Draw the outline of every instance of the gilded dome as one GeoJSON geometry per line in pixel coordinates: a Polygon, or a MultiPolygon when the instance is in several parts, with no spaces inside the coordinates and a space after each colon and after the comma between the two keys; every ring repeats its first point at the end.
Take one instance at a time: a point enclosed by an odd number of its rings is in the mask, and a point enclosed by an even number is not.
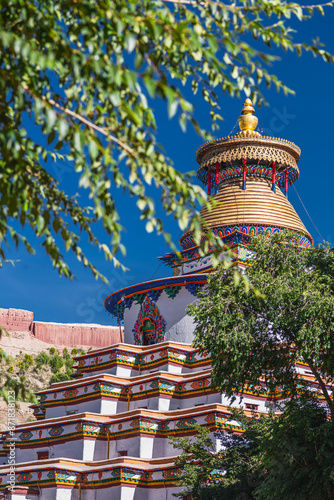
{"type": "Polygon", "coordinates": [[[242,191],[242,179],[229,179],[225,181],[223,186],[219,193],[215,196],[216,206],[209,212],[205,206],[200,213],[207,222],[209,227],[243,225],[256,225],[273,227],[288,228],[310,236],[293,207],[280,190],[277,190],[275,194],[271,188],[271,182],[267,179],[261,179],[254,177],[247,180],[247,189],[242,191]]]}

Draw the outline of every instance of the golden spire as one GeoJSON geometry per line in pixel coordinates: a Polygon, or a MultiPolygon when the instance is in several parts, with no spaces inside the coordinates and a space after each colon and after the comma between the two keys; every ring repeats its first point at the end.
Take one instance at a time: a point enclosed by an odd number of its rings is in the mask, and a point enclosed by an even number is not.
{"type": "Polygon", "coordinates": [[[255,111],[253,107],[252,102],[248,97],[244,103],[244,105],[242,109],[241,114],[238,119],[240,130],[234,137],[261,137],[261,133],[254,131],[258,123],[258,118],[254,115],[255,111]]]}

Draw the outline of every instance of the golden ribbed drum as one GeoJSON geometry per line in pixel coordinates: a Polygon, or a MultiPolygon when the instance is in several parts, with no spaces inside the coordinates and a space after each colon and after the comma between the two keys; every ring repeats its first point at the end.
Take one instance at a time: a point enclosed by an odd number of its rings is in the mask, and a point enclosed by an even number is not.
{"type": "Polygon", "coordinates": [[[245,224],[250,225],[288,228],[306,234],[308,234],[306,229],[293,207],[280,190],[273,193],[270,182],[266,179],[250,178],[247,182],[246,190],[242,190],[242,181],[239,179],[230,179],[225,181],[220,191],[215,197],[218,205],[209,212],[206,208],[201,209],[201,214],[208,223],[209,227],[243,225],[245,224]]]}

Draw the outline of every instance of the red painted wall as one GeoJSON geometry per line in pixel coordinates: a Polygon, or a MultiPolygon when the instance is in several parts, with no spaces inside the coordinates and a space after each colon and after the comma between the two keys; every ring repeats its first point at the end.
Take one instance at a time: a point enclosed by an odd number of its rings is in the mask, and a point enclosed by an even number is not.
{"type": "Polygon", "coordinates": [[[14,309],[0,309],[0,326],[9,330],[18,331],[30,331],[33,321],[33,312],[28,311],[24,310],[14,309]]]}
{"type": "Polygon", "coordinates": [[[56,345],[104,347],[116,343],[121,342],[119,328],[95,325],[77,324],[69,324],[38,322],[33,320],[33,313],[29,311],[14,309],[0,309],[0,326],[10,331],[21,331],[30,332],[33,337],[45,342],[56,345]]]}
{"type": "Polygon", "coordinates": [[[62,324],[38,322],[33,322],[32,331],[33,335],[38,339],[48,343],[62,344],[67,345],[82,345],[98,347],[104,347],[121,341],[118,327],[89,326],[84,324],[78,325],[62,324]]]}

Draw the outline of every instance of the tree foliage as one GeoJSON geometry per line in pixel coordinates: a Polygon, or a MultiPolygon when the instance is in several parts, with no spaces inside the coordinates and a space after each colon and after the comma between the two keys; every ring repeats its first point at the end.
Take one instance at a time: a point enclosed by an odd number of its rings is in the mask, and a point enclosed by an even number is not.
{"type": "Polygon", "coordinates": [[[199,425],[193,426],[196,431],[195,438],[187,437],[183,438],[173,437],[169,439],[174,447],[183,450],[175,462],[179,469],[179,479],[178,483],[182,488],[181,492],[175,495],[181,499],[190,493],[194,499],[209,500],[214,498],[218,500],[241,500],[245,498],[251,498],[262,472],[259,455],[257,451],[254,436],[257,432],[246,417],[242,413],[235,411],[234,413],[248,432],[247,436],[234,434],[230,432],[216,432],[214,436],[216,442],[221,441],[220,451],[216,451],[216,445],[211,438],[209,429],[199,425]]]}
{"type": "MultiPolygon", "coordinates": [[[[218,1],[160,0],[48,0],[40,3],[35,0],[0,0],[0,238],[3,243],[21,245],[33,253],[31,241],[25,236],[27,227],[38,237],[59,274],[73,277],[63,252],[71,252],[98,277],[100,273],[82,250],[82,234],[110,260],[118,264],[117,252],[125,250],[121,242],[122,227],[113,192],[117,188],[136,198],[139,211],[148,231],[164,232],[162,222],[157,215],[154,201],[147,193],[147,187],[152,184],[160,191],[163,211],[175,217],[183,230],[200,202],[205,203],[204,192],[192,183],[192,177],[177,172],[155,137],[158,128],[152,100],[160,98],[166,101],[170,118],[176,115],[183,131],[190,122],[200,134],[205,135],[194,118],[192,100],[185,97],[200,92],[207,103],[214,130],[220,119],[217,90],[237,97],[242,93],[263,100],[260,83],[290,92],[283,82],[268,70],[268,64],[276,60],[271,47],[297,52],[309,51],[331,63],[334,58],[320,46],[297,40],[290,24],[291,17],[303,21],[318,11],[323,14],[325,6],[332,6],[332,2],[316,6],[301,6],[297,3],[247,0],[229,4],[218,1]],[[64,191],[52,174],[52,167],[66,161],[78,175],[78,184],[87,195],[81,198],[64,191]],[[97,222],[101,222],[111,241],[107,244],[99,242],[95,231],[97,222]],[[42,134],[42,140],[33,131],[38,129],[42,134]]],[[[196,217],[192,223],[196,242],[200,241],[202,225],[196,217]]],[[[6,259],[5,247],[0,245],[0,258],[6,259]]]]}
{"type": "Polygon", "coordinates": [[[285,406],[284,411],[279,418],[272,415],[258,424],[257,448],[260,453],[263,476],[257,488],[255,497],[260,500],[279,500],[283,498],[294,500],[325,500],[334,498],[334,428],[333,421],[328,419],[327,411],[315,398],[301,397],[290,401],[285,406]]]}
{"type": "Polygon", "coordinates": [[[332,421],[328,419],[326,410],[316,399],[304,397],[290,400],[283,409],[282,415],[278,417],[273,413],[249,418],[240,410],[233,410],[233,418],[239,421],[244,433],[238,435],[228,432],[219,431],[215,433],[215,438],[221,441],[221,449],[217,454],[208,429],[196,427],[198,433],[195,438],[172,438],[174,446],[183,450],[176,462],[180,468],[179,483],[182,487],[182,492],[176,496],[192,494],[194,499],[208,500],[214,498],[218,500],[244,500],[248,499],[269,500],[325,500],[334,498],[334,427],[332,421]]]}
{"type": "Polygon", "coordinates": [[[297,396],[305,391],[315,392],[324,402],[334,418],[334,410],[332,389],[334,372],[334,312],[333,275],[334,251],[326,246],[303,250],[286,243],[294,236],[286,231],[269,239],[262,235],[252,240],[251,248],[254,254],[245,272],[250,287],[265,294],[260,298],[240,283],[235,286],[234,270],[222,268],[208,277],[208,286],[197,305],[189,306],[196,323],[194,346],[211,353],[213,370],[212,383],[230,396],[242,393],[246,386],[251,387],[256,395],[263,391],[269,396],[297,396]],[[295,366],[297,362],[306,362],[316,381],[310,382],[300,375],[295,366]]]}

